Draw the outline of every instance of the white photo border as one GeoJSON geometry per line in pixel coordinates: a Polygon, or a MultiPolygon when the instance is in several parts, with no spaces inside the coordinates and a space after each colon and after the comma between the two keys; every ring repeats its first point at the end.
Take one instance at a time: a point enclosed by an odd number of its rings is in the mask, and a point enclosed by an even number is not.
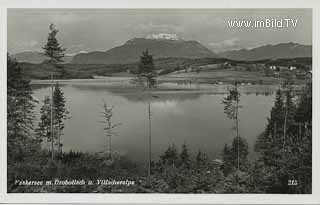
{"type": "Polygon", "coordinates": [[[320,0],[311,0],[307,1],[303,0],[269,0],[265,1],[251,0],[196,0],[191,1],[185,0],[89,0],[1,0],[0,5],[0,112],[0,199],[0,203],[155,203],[204,204],[222,203],[259,204],[320,204],[320,115],[320,43],[320,0]],[[255,9],[262,8],[312,8],[313,15],[312,32],[313,39],[312,44],[313,53],[312,58],[313,62],[313,104],[312,149],[313,153],[312,157],[312,194],[205,194],[138,194],[134,193],[130,194],[113,194],[109,193],[99,194],[92,193],[86,194],[80,193],[74,194],[62,193],[28,193],[19,194],[7,193],[7,137],[6,120],[7,102],[6,95],[7,89],[6,73],[7,33],[7,8],[100,8],[180,8],[184,9],[191,8],[208,8],[240,9],[251,8],[255,9]]]}

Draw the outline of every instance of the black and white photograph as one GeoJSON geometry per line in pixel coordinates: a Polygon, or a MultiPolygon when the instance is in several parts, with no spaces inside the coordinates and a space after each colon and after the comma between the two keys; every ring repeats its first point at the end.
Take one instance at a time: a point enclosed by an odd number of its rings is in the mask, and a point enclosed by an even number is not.
{"type": "Polygon", "coordinates": [[[265,8],[247,9],[225,8],[179,9],[158,8],[154,9],[140,8],[7,8],[7,58],[6,62],[7,90],[6,110],[7,154],[7,193],[100,193],[183,194],[270,194],[309,195],[313,193],[312,154],[313,150],[312,131],[313,28],[312,8],[265,8]]]}

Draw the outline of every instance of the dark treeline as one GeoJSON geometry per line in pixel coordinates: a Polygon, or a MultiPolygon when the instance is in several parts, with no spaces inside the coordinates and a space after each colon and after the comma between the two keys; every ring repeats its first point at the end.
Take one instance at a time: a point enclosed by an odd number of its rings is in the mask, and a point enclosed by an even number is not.
{"type": "MultiPolygon", "coordinates": [[[[220,58],[205,58],[199,59],[177,58],[172,57],[168,58],[154,59],[155,70],[158,70],[160,75],[167,74],[176,71],[185,69],[189,67],[195,67],[204,66],[210,64],[222,64],[228,61],[232,66],[240,65],[244,65],[250,68],[250,66],[257,64],[264,64],[267,66],[271,65],[284,66],[290,66],[292,65],[305,70],[309,71],[306,65],[312,65],[312,58],[304,58],[282,59],[272,60],[268,59],[259,61],[238,61],[230,59],[220,58]]],[[[123,64],[63,64],[64,69],[63,72],[56,71],[55,75],[59,77],[59,79],[91,79],[95,76],[107,76],[112,75],[116,73],[122,72],[126,72],[131,71],[128,75],[137,73],[139,69],[139,63],[135,62],[137,63],[123,64]]],[[[23,62],[21,63],[21,67],[25,70],[25,74],[28,78],[35,79],[50,79],[50,77],[46,74],[51,71],[50,63],[46,61],[40,64],[35,64],[23,62]]]]}
{"type": "Polygon", "coordinates": [[[286,191],[286,193],[311,193],[312,169],[312,85],[309,81],[300,96],[295,101],[290,84],[285,84],[282,90],[279,89],[276,94],[275,104],[271,111],[266,130],[258,138],[254,149],[259,153],[259,158],[255,163],[255,167],[263,166],[263,170],[260,174],[261,179],[260,184],[265,187],[265,191],[275,193],[286,191]]]}

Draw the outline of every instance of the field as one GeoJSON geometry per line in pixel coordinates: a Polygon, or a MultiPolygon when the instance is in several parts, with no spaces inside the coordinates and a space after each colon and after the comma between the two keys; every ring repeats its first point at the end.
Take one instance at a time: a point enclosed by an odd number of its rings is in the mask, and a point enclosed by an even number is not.
{"type": "MultiPolygon", "coordinates": [[[[174,73],[168,74],[164,76],[159,77],[159,81],[178,82],[202,83],[219,84],[228,84],[233,82],[236,80],[244,84],[263,84],[267,85],[276,84],[280,84],[283,82],[284,78],[265,76],[264,73],[259,72],[247,71],[237,71],[231,68],[230,69],[218,70],[207,71],[196,73],[197,72],[179,73],[174,73]]],[[[306,80],[298,79],[294,79],[295,84],[304,84],[306,80]]]]}

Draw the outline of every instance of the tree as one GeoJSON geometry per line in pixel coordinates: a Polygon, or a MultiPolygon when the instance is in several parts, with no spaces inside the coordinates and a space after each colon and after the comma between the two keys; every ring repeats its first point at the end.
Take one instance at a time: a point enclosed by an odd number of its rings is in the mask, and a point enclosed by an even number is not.
{"type": "Polygon", "coordinates": [[[279,170],[282,168],[281,163],[283,156],[283,139],[285,127],[284,124],[286,117],[286,109],[284,95],[284,91],[279,88],[276,93],[275,102],[273,107],[270,112],[270,118],[268,118],[268,123],[264,132],[259,136],[257,141],[255,145],[255,151],[260,153],[258,158],[257,163],[263,162],[264,169],[260,171],[264,177],[262,178],[257,178],[258,182],[255,184],[262,185],[262,189],[266,192],[274,191],[280,189],[277,187],[282,187],[279,185],[281,177],[279,170]]]}
{"type": "Polygon", "coordinates": [[[304,123],[307,122],[311,124],[312,118],[312,85],[311,80],[309,83],[308,81],[302,92],[303,93],[298,102],[298,105],[296,110],[295,121],[300,123],[304,123]]]}
{"type": "Polygon", "coordinates": [[[59,30],[55,28],[54,24],[50,24],[49,28],[50,32],[49,32],[46,45],[43,47],[44,51],[44,53],[48,58],[49,56],[49,62],[52,64],[56,64],[60,62],[63,62],[64,54],[65,49],[61,47],[56,37],[59,31],[59,30]]]}
{"type": "Polygon", "coordinates": [[[53,109],[54,105],[53,100],[53,96],[54,92],[53,87],[53,72],[54,72],[56,68],[58,68],[62,69],[63,68],[57,64],[61,62],[62,62],[64,57],[64,51],[67,49],[62,48],[58,42],[56,38],[56,36],[59,31],[55,28],[54,24],[50,24],[49,28],[50,32],[49,32],[46,45],[43,47],[45,56],[49,57],[49,61],[47,62],[52,65],[51,76],[51,82],[52,80],[51,87],[51,101],[52,99],[51,106],[51,115],[50,113],[51,119],[51,132],[50,130],[51,136],[51,147],[52,153],[51,157],[53,161],[54,158],[54,142],[53,113],[53,109]]]}
{"type": "Polygon", "coordinates": [[[278,89],[276,93],[276,99],[273,108],[272,108],[270,113],[270,117],[268,120],[267,129],[265,133],[266,137],[268,135],[274,135],[275,138],[276,133],[281,132],[281,128],[282,124],[284,121],[285,112],[284,109],[285,105],[284,104],[283,93],[281,89],[278,89]]]}
{"type": "Polygon", "coordinates": [[[151,56],[148,51],[147,49],[145,52],[144,50],[141,57],[140,55],[140,60],[138,70],[137,72],[138,76],[138,80],[144,84],[146,84],[147,89],[148,93],[148,110],[149,130],[149,150],[148,171],[148,185],[150,185],[151,165],[151,144],[152,146],[151,139],[151,108],[150,103],[151,105],[150,93],[150,89],[155,86],[156,80],[155,81],[156,75],[152,54],[151,56]]]}
{"type": "Polygon", "coordinates": [[[247,171],[248,164],[248,160],[247,157],[249,153],[248,148],[248,144],[244,138],[239,137],[235,137],[230,147],[229,147],[226,143],[222,154],[224,163],[223,166],[224,174],[227,175],[230,173],[235,171],[235,167],[238,167],[238,171],[247,171]]]}
{"type": "MultiPolygon", "coordinates": [[[[240,147],[240,143],[239,126],[239,109],[242,107],[239,105],[240,99],[239,101],[240,93],[238,90],[238,83],[239,82],[235,81],[233,86],[229,91],[229,93],[227,97],[223,99],[224,108],[224,112],[227,116],[229,119],[234,120],[235,126],[232,128],[236,130],[236,139],[238,142],[238,150],[237,148],[238,153],[237,153],[239,157],[240,152],[239,145],[240,147]]],[[[237,165],[239,171],[240,165],[240,160],[238,156],[238,160],[237,165]]]]}
{"type": "Polygon", "coordinates": [[[160,156],[160,158],[162,162],[162,164],[166,164],[175,166],[177,164],[179,156],[178,158],[178,152],[175,144],[171,144],[173,145],[169,145],[169,146],[163,155],[160,156]]]}
{"type": "Polygon", "coordinates": [[[57,128],[58,149],[60,154],[62,152],[62,148],[61,139],[62,131],[64,128],[65,127],[63,121],[69,118],[69,113],[67,109],[66,108],[66,102],[63,91],[62,90],[57,81],[56,83],[53,95],[53,109],[54,117],[53,115],[54,123],[57,128]]]}
{"type": "Polygon", "coordinates": [[[271,116],[268,121],[268,125],[264,134],[260,135],[256,144],[256,149],[259,153],[258,163],[263,162],[264,166],[263,173],[263,180],[259,177],[257,184],[263,184],[265,192],[270,193],[311,193],[312,157],[312,135],[311,131],[312,111],[312,92],[311,85],[308,83],[302,94],[298,99],[297,107],[293,100],[294,96],[290,84],[285,83],[282,89],[277,91],[275,104],[271,111],[271,116]],[[288,185],[288,180],[296,180],[299,184],[293,187],[288,185]]]}
{"type": "Polygon", "coordinates": [[[295,109],[296,109],[295,105],[293,101],[293,97],[292,84],[293,83],[291,79],[287,79],[284,83],[284,87],[285,101],[285,107],[284,111],[285,111],[283,127],[283,148],[285,148],[286,143],[287,139],[287,135],[291,135],[295,130],[294,121],[295,109]],[[287,132],[289,131],[290,133],[287,132]]]}
{"type": "Polygon", "coordinates": [[[232,167],[229,165],[233,163],[230,163],[234,161],[233,156],[234,158],[234,155],[231,151],[227,144],[225,144],[225,145],[222,152],[223,165],[222,167],[224,174],[224,175],[228,175],[230,172],[234,170],[234,167],[232,167]],[[230,169],[231,168],[233,169],[230,169]]]}
{"type": "Polygon", "coordinates": [[[282,147],[283,131],[283,127],[285,119],[285,107],[283,95],[283,91],[279,88],[276,93],[276,97],[274,105],[270,112],[270,118],[268,118],[268,123],[264,132],[259,136],[257,141],[255,145],[255,151],[261,153],[260,157],[264,162],[267,166],[277,166],[278,163],[273,160],[281,157],[278,151],[282,147]]]}
{"type": "Polygon", "coordinates": [[[268,118],[268,122],[267,127],[263,135],[260,135],[257,142],[256,141],[255,150],[262,153],[262,156],[265,163],[271,165],[275,165],[275,161],[273,159],[281,157],[280,154],[281,154],[279,150],[285,148],[287,137],[291,135],[297,131],[294,120],[294,117],[296,108],[293,99],[292,82],[290,79],[286,79],[281,89],[279,88],[276,93],[276,98],[274,106],[271,110],[270,114],[270,118],[268,118]]]}
{"type": "Polygon", "coordinates": [[[240,178],[237,176],[240,176],[240,172],[243,168],[244,164],[246,164],[246,160],[248,153],[248,146],[246,140],[240,137],[239,132],[239,110],[242,106],[239,105],[240,99],[239,101],[240,93],[238,90],[238,81],[235,81],[233,86],[229,91],[229,93],[226,98],[225,97],[223,101],[224,107],[224,111],[228,118],[232,120],[234,120],[234,125],[233,129],[236,130],[236,136],[233,140],[232,146],[230,150],[228,150],[228,146],[225,146],[223,155],[225,155],[224,158],[225,162],[224,163],[224,167],[225,173],[229,167],[231,171],[235,165],[237,168],[237,173],[239,174],[236,174],[237,178],[236,183],[239,188],[240,186],[240,178]]]}
{"type": "Polygon", "coordinates": [[[47,139],[47,143],[51,141],[51,128],[50,130],[51,122],[50,114],[51,110],[51,100],[49,96],[45,96],[43,103],[44,103],[40,110],[40,115],[41,113],[40,120],[40,121],[36,130],[37,138],[40,143],[41,141],[42,143],[43,139],[47,139]]]}
{"type": "Polygon", "coordinates": [[[113,112],[114,106],[108,107],[105,101],[103,101],[103,110],[101,113],[104,120],[99,122],[104,123],[104,129],[106,136],[109,140],[109,149],[108,151],[109,155],[109,159],[112,160],[112,153],[111,144],[111,140],[113,136],[117,135],[117,133],[114,129],[120,125],[120,123],[114,123],[112,122],[113,112]]]}
{"type": "Polygon", "coordinates": [[[188,148],[185,142],[182,146],[182,151],[181,149],[180,157],[181,165],[185,168],[189,169],[191,166],[191,160],[189,155],[188,148]]]}
{"type": "MultiPolygon", "coordinates": [[[[57,81],[54,91],[53,96],[53,100],[48,96],[45,97],[43,106],[41,107],[40,112],[41,115],[39,124],[37,125],[39,126],[36,130],[37,136],[39,141],[41,142],[45,139],[53,145],[56,139],[59,153],[61,153],[62,144],[61,143],[61,138],[62,130],[64,129],[64,125],[63,121],[69,118],[68,112],[65,106],[66,100],[65,102],[64,94],[57,81]],[[56,132],[52,133],[54,130],[51,129],[51,122],[54,127],[56,127],[56,132]],[[52,119],[51,117],[52,114],[52,119]]],[[[51,146],[51,152],[54,152],[54,146],[51,146]]]]}
{"type": "Polygon", "coordinates": [[[288,131],[288,135],[284,149],[285,149],[284,155],[281,161],[281,166],[280,173],[282,177],[286,179],[282,184],[283,189],[287,189],[287,193],[295,193],[299,194],[304,193],[311,193],[312,185],[312,85],[310,80],[303,89],[302,95],[299,96],[297,100],[297,107],[296,107],[288,102],[287,108],[289,111],[288,118],[289,124],[288,131]],[[297,180],[298,184],[296,187],[288,187],[287,180],[297,180]]]}
{"type": "Polygon", "coordinates": [[[142,56],[140,56],[140,60],[137,73],[138,74],[138,78],[147,85],[147,88],[153,88],[151,87],[155,86],[156,80],[156,74],[154,65],[153,60],[153,56],[148,52],[150,51],[146,50],[142,52],[142,56]]]}
{"type": "Polygon", "coordinates": [[[32,137],[33,124],[34,116],[33,110],[36,102],[31,94],[33,94],[29,80],[25,78],[23,71],[15,59],[12,59],[7,53],[7,125],[8,161],[22,160],[26,154],[31,152],[34,148],[35,143],[34,142],[35,138],[32,137]]]}
{"type": "Polygon", "coordinates": [[[204,152],[203,152],[199,149],[196,157],[196,161],[197,167],[201,168],[202,167],[206,165],[208,161],[208,158],[204,152]]]}

